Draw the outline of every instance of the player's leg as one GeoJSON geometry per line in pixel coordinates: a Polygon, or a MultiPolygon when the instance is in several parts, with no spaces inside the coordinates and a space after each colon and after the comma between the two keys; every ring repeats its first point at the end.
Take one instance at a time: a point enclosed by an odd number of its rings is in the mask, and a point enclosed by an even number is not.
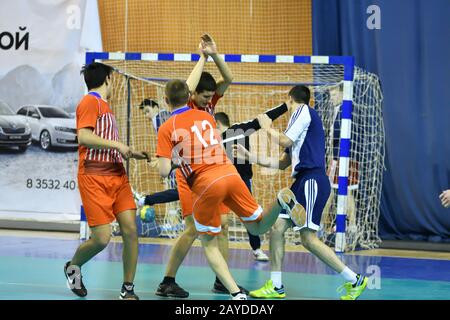
{"type": "Polygon", "coordinates": [[[244,225],[249,232],[254,235],[257,235],[265,233],[270,230],[270,229],[275,222],[281,209],[282,209],[277,200],[267,209],[263,209],[258,205],[248,189],[238,174],[233,175],[231,174],[226,177],[222,183],[226,191],[226,195],[224,199],[224,204],[228,206],[244,223],[244,225]]]}
{"type": "Polygon", "coordinates": [[[177,298],[186,298],[189,296],[189,292],[181,288],[175,281],[176,275],[178,270],[198,235],[192,215],[189,215],[184,218],[185,224],[185,229],[179,236],[171,250],[168,263],[167,263],[165,275],[156,292],[156,295],[177,298]]]}
{"type": "Polygon", "coordinates": [[[136,201],[139,206],[143,206],[145,205],[152,206],[156,204],[161,204],[173,202],[179,200],[179,196],[178,191],[177,189],[169,189],[161,192],[157,192],[152,194],[146,195],[142,195],[136,192],[133,192],[134,197],[136,201]]]}
{"type": "Polygon", "coordinates": [[[119,224],[123,241],[123,250],[122,254],[123,264],[123,283],[120,298],[123,299],[139,299],[134,293],[134,280],[136,272],[138,256],[138,238],[136,224],[136,220],[135,210],[128,210],[122,212],[117,215],[117,220],[119,224]]]}
{"type": "MultiPolygon", "coordinates": [[[[230,272],[227,264],[218,247],[217,237],[212,236],[207,234],[201,234],[200,237],[203,247],[205,251],[205,255],[211,268],[223,284],[231,294],[233,298],[242,293],[240,289],[233,278],[230,272]]],[[[244,292],[242,294],[246,296],[244,292]]]]}
{"type": "Polygon", "coordinates": [[[109,177],[102,177],[86,175],[79,175],[78,178],[79,191],[91,232],[91,237],[79,246],[71,260],[65,264],[64,269],[66,278],[71,289],[77,296],[87,296],[87,291],[82,281],[81,270],[82,266],[105,248],[110,241],[111,231],[110,223],[115,219],[113,212],[113,205],[114,199],[105,190],[104,185],[107,185],[109,177]],[[76,286],[70,285],[70,283],[76,283],[76,286]]]}
{"type": "Polygon", "coordinates": [[[90,227],[91,233],[90,239],[84,242],[79,246],[72,259],[70,265],[76,265],[80,267],[90,260],[107,246],[110,240],[111,232],[111,228],[110,224],[105,224],[107,225],[103,225],[92,227],[90,227]]]}
{"type": "MultiPolygon", "coordinates": [[[[221,232],[222,212],[220,206],[230,190],[230,185],[229,180],[230,174],[225,170],[221,174],[216,171],[214,175],[206,175],[198,179],[192,187],[195,197],[193,204],[193,216],[196,228],[200,234],[200,238],[209,264],[222,284],[226,288],[226,292],[230,293],[234,299],[239,298],[247,298],[246,292],[242,292],[231,275],[226,261],[219,249],[218,236],[221,232]]],[[[240,179],[237,174],[231,173],[231,175],[240,179]]]]}
{"type": "Polygon", "coordinates": [[[160,296],[178,298],[188,298],[189,293],[178,285],[175,280],[177,272],[193,243],[198,235],[192,215],[192,196],[191,191],[179,169],[175,171],[176,178],[179,197],[183,216],[185,223],[185,229],[179,236],[171,250],[168,263],[166,267],[165,275],[158,287],[155,294],[160,296]]]}
{"type": "MultiPolygon", "coordinates": [[[[221,204],[220,206],[221,218],[221,231],[217,237],[219,250],[227,263],[229,256],[229,251],[228,226],[229,228],[228,213],[231,211],[225,205],[221,204]]],[[[214,293],[229,294],[228,290],[220,280],[217,275],[212,290],[214,293]]],[[[238,285],[239,289],[243,292],[247,294],[250,292],[242,286],[238,285]]]]}
{"type": "MultiPolygon", "coordinates": [[[[256,261],[267,261],[270,259],[269,258],[264,252],[261,248],[261,240],[259,236],[257,235],[253,235],[249,232],[247,231],[248,236],[249,240],[249,243],[252,249],[254,257],[256,261]]],[[[252,193],[252,183],[251,179],[246,179],[242,178],[250,193],[252,193]]]]}
{"type": "Polygon", "coordinates": [[[138,252],[138,239],[136,223],[136,206],[133,197],[132,191],[127,176],[123,174],[123,176],[111,178],[111,186],[115,188],[112,192],[115,196],[115,201],[113,207],[114,212],[121,231],[123,242],[123,250],[122,254],[123,260],[123,283],[120,294],[120,299],[135,300],[139,300],[138,296],[134,292],[134,280],[137,266],[138,252]]]}
{"type": "Polygon", "coordinates": [[[228,214],[221,214],[221,231],[219,235],[217,237],[219,248],[220,251],[226,262],[227,260],[228,262],[229,254],[229,250],[228,229],[229,225],[228,220],[228,214]]]}
{"type": "Polygon", "coordinates": [[[253,235],[247,231],[247,233],[249,238],[249,242],[252,249],[255,260],[258,261],[264,262],[269,261],[269,257],[266,254],[261,248],[261,241],[260,236],[256,235],[253,235]]]}
{"type": "Polygon", "coordinates": [[[185,216],[185,229],[182,233],[178,238],[175,244],[172,248],[168,264],[166,268],[165,276],[175,278],[178,270],[196,238],[198,237],[198,233],[195,227],[194,221],[192,215],[185,216]]]}
{"type": "Polygon", "coordinates": [[[357,274],[349,268],[338,258],[333,249],[332,249],[321,241],[317,236],[316,231],[310,229],[304,228],[300,231],[303,246],[328,266],[338,273],[347,281],[342,288],[346,288],[346,294],[340,298],[346,300],[356,300],[364,290],[367,284],[368,279],[361,274],[357,274]]]}
{"type": "Polygon", "coordinates": [[[267,208],[269,209],[260,210],[261,219],[253,221],[244,224],[248,231],[249,232],[254,235],[259,235],[268,232],[273,225],[275,223],[282,208],[278,202],[279,201],[275,201],[272,205],[267,208]]]}
{"type": "Polygon", "coordinates": [[[87,291],[82,280],[81,269],[82,266],[105,248],[110,241],[111,231],[110,223],[105,225],[94,226],[90,227],[91,233],[90,239],[84,242],[79,246],[71,260],[65,264],[64,269],[69,288],[78,296],[83,297],[87,295],[87,291]]]}
{"type": "MultiPolygon", "coordinates": [[[[332,249],[325,244],[318,238],[316,233],[320,228],[320,223],[323,211],[330,194],[330,184],[327,176],[323,173],[314,172],[297,179],[291,187],[291,191],[295,194],[295,198],[290,201],[294,203],[294,207],[300,206],[306,208],[306,218],[303,225],[299,225],[302,242],[305,248],[311,252],[328,266],[345,278],[349,282],[344,285],[348,293],[340,298],[345,299],[354,300],[360,295],[365,288],[367,283],[367,278],[361,275],[358,275],[351,270],[340,260],[332,249]]],[[[286,205],[285,210],[291,215],[290,209],[292,205],[286,205]]],[[[296,224],[295,220],[292,221],[296,224]]]]}
{"type": "Polygon", "coordinates": [[[270,299],[275,298],[284,298],[285,296],[284,287],[282,281],[282,272],[281,270],[285,252],[285,233],[288,228],[292,227],[291,219],[279,218],[273,226],[270,232],[270,258],[271,268],[270,279],[264,284],[262,288],[250,292],[250,296],[257,298],[266,298],[270,299]]]}

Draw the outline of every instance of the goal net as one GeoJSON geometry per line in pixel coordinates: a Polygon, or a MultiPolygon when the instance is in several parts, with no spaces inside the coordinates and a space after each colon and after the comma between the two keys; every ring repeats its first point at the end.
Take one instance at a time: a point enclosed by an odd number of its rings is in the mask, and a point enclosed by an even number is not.
{"type": "MultiPolygon", "coordinates": [[[[347,69],[344,57],[263,56],[241,55],[224,55],[235,79],[216,107],[217,112],[223,111],[228,114],[232,123],[254,119],[259,114],[285,101],[288,91],[293,85],[306,84],[311,90],[311,104],[318,112],[322,119],[326,138],[326,165],[332,187],[332,193],[323,214],[319,236],[330,246],[336,245],[336,234],[346,234],[340,238],[346,251],[362,248],[375,248],[380,241],[377,230],[384,158],[384,130],[382,114],[382,95],[378,77],[358,67],[347,69]],[[347,115],[345,99],[352,101],[351,121],[343,120],[347,115]],[[351,127],[350,145],[341,139],[351,127]],[[347,156],[346,161],[341,160],[343,155],[347,156]],[[351,80],[347,80],[352,69],[351,80]],[[342,147],[351,149],[343,151],[342,147]]],[[[125,141],[136,150],[145,150],[154,155],[156,148],[156,133],[151,122],[138,107],[144,99],[154,99],[161,108],[165,107],[163,91],[167,79],[186,79],[194,66],[199,55],[183,54],[160,54],[88,53],[88,61],[96,60],[111,65],[117,70],[113,76],[113,96],[110,101],[118,122],[121,141],[125,141]]],[[[253,165],[254,174],[252,184],[254,198],[265,208],[276,199],[277,191],[292,184],[290,168],[284,171],[268,169],[253,165]]],[[[143,161],[129,160],[128,173],[132,187],[140,193],[149,194],[174,187],[173,178],[162,180],[156,170],[143,161]]],[[[156,222],[160,230],[159,236],[176,237],[184,228],[179,209],[179,202],[155,206],[156,222]]],[[[250,139],[253,150],[261,156],[278,157],[283,150],[269,141],[261,132],[256,132],[250,139]]],[[[248,241],[248,234],[236,215],[229,214],[229,238],[234,241],[248,241]]],[[[273,123],[274,128],[284,132],[290,115],[286,114],[273,123]]],[[[293,244],[301,243],[299,233],[290,229],[286,234],[286,241],[293,244]]],[[[211,60],[204,68],[219,80],[220,74],[211,60]]],[[[268,241],[268,234],[261,236],[263,241],[268,241]]]]}

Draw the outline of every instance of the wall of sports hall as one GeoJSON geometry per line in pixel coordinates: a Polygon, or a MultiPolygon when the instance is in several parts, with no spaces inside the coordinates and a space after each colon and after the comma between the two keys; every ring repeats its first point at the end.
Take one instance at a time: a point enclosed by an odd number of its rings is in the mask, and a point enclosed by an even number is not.
{"type": "Polygon", "coordinates": [[[450,88],[449,69],[450,44],[448,40],[450,2],[443,0],[430,1],[416,0],[362,0],[358,1],[346,0],[335,1],[323,0],[312,0],[313,40],[313,53],[324,55],[354,55],[357,65],[379,75],[384,97],[383,109],[386,138],[386,152],[379,225],[380,236],[384,239],[395,239],[437,242],[450,242],[450,212],[441,205],[439,197],[442,191],[450,188],[450,88]],[[378,24],[379,29],[369,29],[368,25],[378,24]],[[378,22],[368,18],[378,14],[378,22]]]}
{"type": "MultiPolygon", "coordinates": [[[[437,242],[450,242],[450,212],[442,207],[438,197],[442,190],[450,188],[450,178],[449,67],[450,45],[448,41],[449,20],[446,16],[450,9],[448,0],[287,0],[281,1],[259,0],[199,0],[149,1],[145,0],[97,1],[72,0],[60,0],[56,5],[32,1],[4,2],[1,6],[9,9],[0,11],[2,32],[19,33],[21,38],[29,31],[29,50],[23,42],[18,50],[0,50],[0,71],[3,80],[0,89],[0,99],[8,101],[16,112],[27,96],[19,94],[20,102],[13,95],[6,79],[22,93],[36,91],[40,99],[32,103],[48,103],[61,100],[61,90],[51,78],[43,80],[50,71],[61,79],[67,79],[64,89],[75,89],[72,97],[82,94],[83,88],[78,72],[79,68],[70,62],[84,50],[114,52],[153,52],[196,53],[200,35],[204,32],[210,33],[216,41],[220,53],[237,54],[316,55],[354,55],[357,66],[375,74],[380,78],[383,94],[383,114],[385,129],[386,151],[380,209],[379,232],[382,239],[419,240],[437,242]],[[89,13],[96,15],[97,11],[100,19],[101,41],[95,37],[89,45],[80,46],[81,31],[78,25],[85,27],[89,19],[73,20],[72,16],[81,13],[81,17],[88,17],[89,13]],[[33,63],[45,63],[48,69],[24,68],[20,65],[34,54],[33,63]],[[23,83],[19,83],[14,71],[24,72],[23,83]],[[53,67],[58,59],[58,68],[53,67]]],[[[64,181],[77,178],[74,156],[59,152],[45,154],[38,152],[37,147],[23,155],[0,152],[0,165],[2,176],[0,180],[0,218],[2,209],[20,217],[19,212],[3,207],[6,202],[29,209],[29,215],[56,208],[51,216],[61,215],[60,220],[78,219],[79,201],[76,190],[49,192],[26,187],[25,180],[31,177],[34,184],[39,176],[22,177],[24,169],[42,167],[43,177],[51,173],[58,179],[55,161],[64,166],[64,181]],[[69,203],[72,208],[70,212],[59,214],[69,203]],[[15,165],[19,167],[8,173],[8,184],[4,173],[15,165]],[[27,166],[18,165],[19,157],[27,166]],[[54,206],[47,210],[38,206],[54,206]],[[11,190],[20,189],[19,193],[13,194],[11,190]],[[57,159],[67,160],[68,166],[57,159]],[[27,198],[26,207],[21,203],[27,198]]],[[[254,109],[217,107],[229,114],[232,122],[252,119],[256,114],[283,101],[284,94],[274,94],[269,102],[260,97],[253,101],[254,109]]],[[[254,178],[255,197],[265,205],[271,200],[266,189],[278,189],[288,178],[288,171],[274,181],[257,169],[254,178]]],[[[231,66],[238,76],[234,81],[240,81],[239,71],[253,80],[276,81],[276,74],[268,67],[257,65],[243,67],[231,66]]],[[[144,172],[140,181],[157,181],[150,189],[139,183],[138,189],[149,192],[159,191],[164,188],[155,170],[144,169],[145,163],[138,166],[144,172]]],[[[167,65],[167,79],[176,74],[186,78],[190,69],[167,65]]],[[[155,136],[148,123],[142,123],[142,128],[154,151],[155,136]]],[[[227,105],[240,105],[241,96],[223,97],[227,105]]],[[[274,124],[279,131],[286,125],[287,115],[274,124]]],[[[277,72],[293,72],[288,68],[280,68],[277,72]]],[[[83,34],[94,34],[88,26],[83,34]]],[[[10,39],[4,34],[2,46],[10,39]]],[[[157,211],[164,211],[163,206],[157,206],[157,211]]],[[[265,90],[281,90],[279,86],[265,90]]],[[[213,71],[213,67],[208,62],[208,70],[213,71]]],[[[133,116],[140,111],[133,108],[133,116]]],[[[256,89],[248,85],[249,92],[256,89]]]]}

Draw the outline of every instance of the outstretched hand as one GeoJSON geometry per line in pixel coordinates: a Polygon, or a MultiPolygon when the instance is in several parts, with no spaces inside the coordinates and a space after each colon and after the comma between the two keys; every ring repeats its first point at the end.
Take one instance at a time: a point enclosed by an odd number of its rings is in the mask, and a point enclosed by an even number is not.
{"type": "Polygon", "coordinates": [[[257,117],[257,119],[262,129],[269,129],[271,127],[272,121],[266,114],[259,114],[257,117]]]}
{"type": "Polygon", "coordinates": [[[239,144],[235,144],[233,145],[232,146],[232,156],[237,159],[240,160],[244,161],[248,161],[250,157],[250,152],[243,146],[239,144]]]}
{"type": "Polygon", "coordinates": [[[124,144],[120,143],[117,149],[125,160],[127,160],[132,154],[132,149],[128,146],[124,144]]]}
{"type": "Polygon", "coordinates": [[[150,158],[147,152],[142,151],[140,152],[132,151],[131,154],[130,158],[133,158],[139,160],[145,160],[150,161],[150,158]]]}

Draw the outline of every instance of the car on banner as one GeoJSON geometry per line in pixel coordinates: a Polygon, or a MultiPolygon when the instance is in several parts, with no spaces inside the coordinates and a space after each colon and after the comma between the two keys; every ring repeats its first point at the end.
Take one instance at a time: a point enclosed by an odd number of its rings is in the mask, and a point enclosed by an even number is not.
{"type": "Polygon", "coordinates": [[[38,142],[40,146],[43,150],[49,150],[53,147],[69,147],[73,148],[78,146],[76,125],[76,120],[61,108],[55,106],[43,105],[28,105],[20,107],[17,112],[29,125],[31,127],[32,139],[38,142]]]}
{"type": "Polygon", "coordinates": [[[3,101],[0,101],[0,146],[18,147],[20,151],[24,152],[28,147],[31,143],[31,131],[30,127],[24,119],[22,119],[14,113],[8,104],[3,101]]]}

